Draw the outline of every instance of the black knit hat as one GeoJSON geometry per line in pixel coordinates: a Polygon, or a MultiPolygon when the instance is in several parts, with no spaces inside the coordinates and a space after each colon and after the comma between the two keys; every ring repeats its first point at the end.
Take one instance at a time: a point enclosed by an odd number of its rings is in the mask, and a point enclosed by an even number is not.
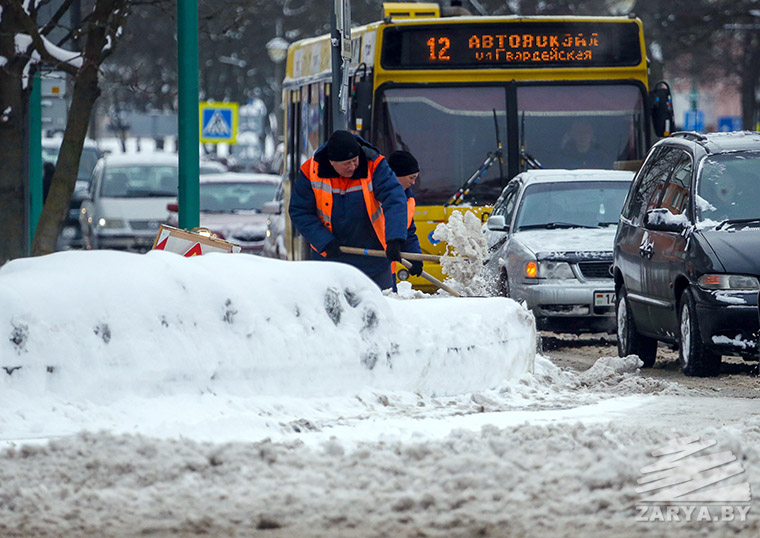
{"type": "Polygon", "coordinates": [[[389,165],[397,177],[400,177],[410,175],[419,172],[419,166],[417,161],[411,153],[400,150],[399,151],[395,151],[389,155],[388,160],[389,165]]]}
{"type": "Polygon", "coordinates": [[[329,138],[326,149],[329,161],[341,162],[350,160],[358,156],[360,151],[360,146],[354,135],[347,131],[343,130],[336,130],[329,138]]]}

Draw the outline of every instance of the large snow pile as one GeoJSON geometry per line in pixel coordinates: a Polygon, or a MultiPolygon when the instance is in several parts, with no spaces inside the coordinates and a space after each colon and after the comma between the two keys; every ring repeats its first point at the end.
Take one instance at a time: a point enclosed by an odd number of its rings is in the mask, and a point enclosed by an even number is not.
{"type": "Polygon", "coordinates": [[[22,390],[27,394],[50,392],[88,398],[121,394],[162,395],[201,391],[278,396],[330,396],[352,394],[364,388],[411,391],[429,395],[453,394],[487,389],[531,371],[536,347],[532,315],[514,301],[494,298],[402,301],[384,296],[368,278],[349,265],[314,262],[295,263],[241,255],[210,254],[189,259],[159,250],[143,255],[102,251],[98,252],[67,252],[11,262],[0,268],[0,326],[8,337],[0,339],[0,365],[12,374],[0,376],[0,387],[22,390]]]}

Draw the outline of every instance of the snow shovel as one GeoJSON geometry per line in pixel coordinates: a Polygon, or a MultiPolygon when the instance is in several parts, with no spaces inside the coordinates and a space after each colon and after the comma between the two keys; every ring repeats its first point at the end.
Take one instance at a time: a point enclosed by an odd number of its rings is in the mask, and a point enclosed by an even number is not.
{"type": "MultiPolygon", "coordinates": [[[[402,258],[401,262],[407,269],[411,269],[411,263],[407,260],[431,261],[439,264],[441,256],[433,255],[401,252],[402,258]]],[[[340,246],[341,252],[349,254],[363,255],[375,257],[386,257],[385,251],[373,249],[365,249],[353,247],[340,246]]],[[[442,289],[454,297],[461,297],[458,292],[426,272],[422,270],[421,276],[439,288],[442,289]]]]}

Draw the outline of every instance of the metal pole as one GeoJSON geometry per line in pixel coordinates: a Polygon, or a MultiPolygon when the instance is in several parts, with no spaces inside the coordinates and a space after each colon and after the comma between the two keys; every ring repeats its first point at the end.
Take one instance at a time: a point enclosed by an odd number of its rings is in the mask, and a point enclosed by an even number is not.
{"type": "Polygon", "coordinates": [[[342,81],[342,73],[341,36],[338,27],[335,2],[332,2],[333,8],[331,14],[331,63],[332,73],[331,96],[332,120],[332,130],[343,129],[347,129],[347,119],[345,114],[340,110],[339,93],[342,81]]]}
{"type": "Polygon", "coordinates": [[[42,146],[41,142],[42,134],[41,78],[38,71],[33,77],[29,111],[29,144],[28,148],[29,164],[29,224],[28,229],[29,233],[28,242],[29,248],[31,247],[43,205],[43,187],[42,146]]]}
{"type": "Polygon", "coordinates": [[[198,13],[197,0],[177,0],[178,68],[178,137],[179,163],[178,222],[180,228],[191,229],[199,226],[199,140],[200,136],[199,115],[199,76],[198,13]]]}

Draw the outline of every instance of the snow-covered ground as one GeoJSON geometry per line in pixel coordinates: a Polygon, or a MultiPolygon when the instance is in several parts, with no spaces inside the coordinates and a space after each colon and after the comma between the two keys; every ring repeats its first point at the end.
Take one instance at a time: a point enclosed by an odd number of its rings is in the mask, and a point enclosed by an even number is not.
{"type": "Polygon", "coordinates": [[[715,451],[731,451],[744,471],[731,479],[758,490],[760,423],[757,400],[719,397],[641,375],[638,358],[600,358],[590,370],[579,373],[560,369],[535,351],[535,332],[529,312],[508,299],[384,296],[357,270],[338,264],[278,261],[242,255],[212,254],[188,259],[169,253],[64,252],[40,258],[17,260],[0,267],[0,367],[0,536],[613,536],[758,536],[760,524],[752,506],[747,517],[729,520],[713,507],[716,522],[679,512],[681,521],[638,521],[642,468],[657,461],[652,452],[674,439],[692,435],[716,441],[715,451]]]}

